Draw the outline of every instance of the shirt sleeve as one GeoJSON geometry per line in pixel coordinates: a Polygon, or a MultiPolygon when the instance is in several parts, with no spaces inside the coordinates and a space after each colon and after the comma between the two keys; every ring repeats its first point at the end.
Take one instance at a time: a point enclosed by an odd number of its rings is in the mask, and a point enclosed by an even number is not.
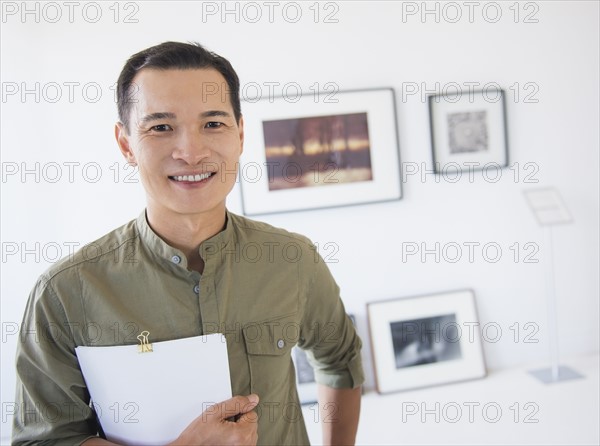
{"type": "Polygon", "coordinates": [[[354,325],[347,314],[340,296],[340,290],[324,261],[313,246],[314,254],[311,261],[312,271],[308,291],[299,343],[299,347],[306,350],[308,359],[314,369],[316,382],[333,388],[354,388],[360,386],[364,381],[364,375],[361,357],[362,342],[355,329],[354,325]]]}
{"type": "Polygon", "coordinates": [[[73,337],[70,329],[74,322],[68,323],[63,306],[45,278],[40,278],[32,291],[27,304],[17,346],[16,363],[16,373],[17,377],[12,439],[12,445],[41,444],[45,445],[64,444],[76,445],[96,436],[97,428],[95,413],[89,405],[90,398],[75,354],[73,337]]]}

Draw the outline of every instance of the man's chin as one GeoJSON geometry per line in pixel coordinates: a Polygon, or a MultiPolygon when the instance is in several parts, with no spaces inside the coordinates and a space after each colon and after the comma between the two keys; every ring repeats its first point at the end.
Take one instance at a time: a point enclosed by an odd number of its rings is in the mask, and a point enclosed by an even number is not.
{"type": "Polygon", "coordinates": [[[183,204],[176,206],[171,206],[173,213],[179,216],[184,217],[198,217],[218,215],[225,212],[225,202],[223,202],[214,204],[208,203],[201,205],[196,204],[198,203],[190,204],[183,204]]]}

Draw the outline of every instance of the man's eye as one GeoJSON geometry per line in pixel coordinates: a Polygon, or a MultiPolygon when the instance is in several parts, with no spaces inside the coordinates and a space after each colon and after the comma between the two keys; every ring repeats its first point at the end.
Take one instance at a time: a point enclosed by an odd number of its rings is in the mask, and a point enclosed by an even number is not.
{"type": "Polygon", "coordinates": [[[209,121],[206,125],[207,128],[215,128],[215,129],[220,127],[224,124],[223,123],[214,121],[210,122],[209,121]]]}
{"type": "Polygon", "coordinates": [[[171,131],[172,129],[172,127],[166,124],[159,124],[161,125],[156,125],[151,127],[150,130],[158,132],[162,132],[171,131]]]}

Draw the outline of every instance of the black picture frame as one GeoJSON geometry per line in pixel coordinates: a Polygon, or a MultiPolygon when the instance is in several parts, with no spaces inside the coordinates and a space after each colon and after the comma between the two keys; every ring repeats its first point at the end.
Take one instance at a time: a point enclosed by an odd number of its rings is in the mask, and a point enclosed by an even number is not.
{"type": "Polygon", "coordinates": [[[452,174],[477,170],[500,169],[509,165],[508,137],[505,93],[503,89],[494,87],[480,90],[458,91],[452,93],[434,94],[428,96],[428,105],[430,124],[430,133],[433,167],[434,172],[438,174],[452,174]]]}

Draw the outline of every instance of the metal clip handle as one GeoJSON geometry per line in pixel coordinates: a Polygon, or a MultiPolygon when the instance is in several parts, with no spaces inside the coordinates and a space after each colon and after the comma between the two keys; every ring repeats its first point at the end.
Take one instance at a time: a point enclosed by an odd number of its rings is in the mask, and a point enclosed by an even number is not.
{"type": "Polygon", "coordinates": [[[152,344],[150,343],[149,342],[148,338],[150,333],[147,331],[142,331],[137,337],[137,339],[141,342],[138,346],[138,353],[152,352],[153,350],[152,344]]]}

